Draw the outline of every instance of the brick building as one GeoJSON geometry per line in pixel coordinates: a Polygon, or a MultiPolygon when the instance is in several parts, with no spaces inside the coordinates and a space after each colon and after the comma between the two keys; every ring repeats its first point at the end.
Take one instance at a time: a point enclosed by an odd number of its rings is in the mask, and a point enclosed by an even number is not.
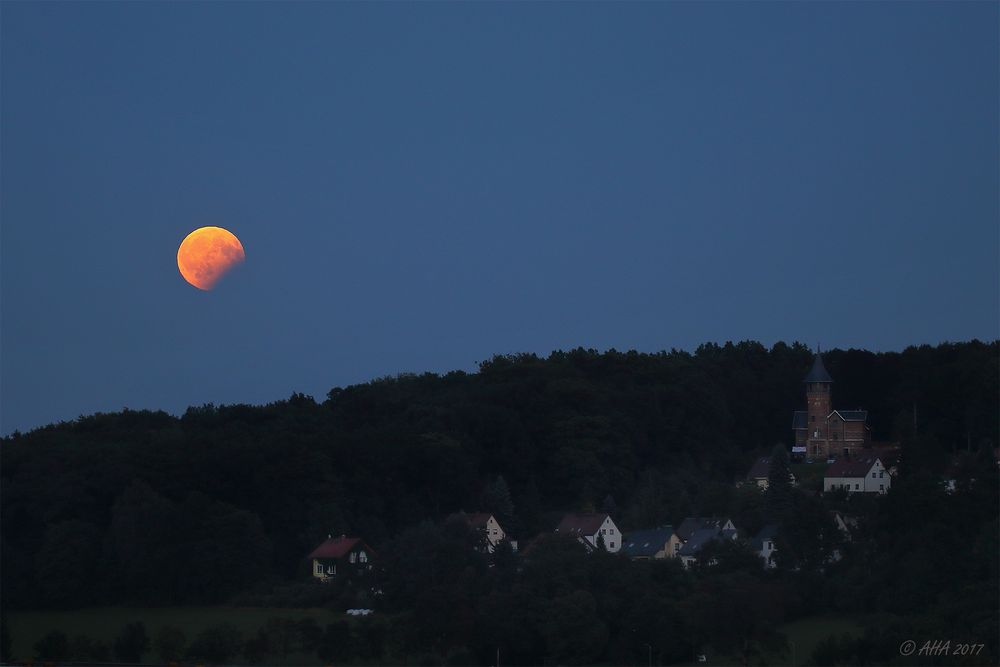
{"type": "Polygon", "coordinates": [[[867,422],[867,410],[832,410],[832,380],[823,363],[821,355],[817,351],[812,368],[805,379],[807,410],[794,412],[792,426],[795,438],[795,447],[804,448],[806,457],[811,459],[836,458],[851,458],[859,454],[862,449],[870,446],[870,428],[867,422]]]}

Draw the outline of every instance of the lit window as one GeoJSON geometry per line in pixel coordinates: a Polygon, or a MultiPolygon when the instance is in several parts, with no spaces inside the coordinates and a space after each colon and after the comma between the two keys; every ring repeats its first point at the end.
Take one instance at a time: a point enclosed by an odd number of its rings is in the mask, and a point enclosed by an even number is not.
{"type": "Polygon", "coordinates": [[[356,552],[352,552],[349,557],[349,561],[352,563],[355,563],[357,559],[357,554],[356,552]]]}
{"type": "Polygon", "coordinates": [[[366,563],[368,559],[367,560],[367,556],[366,552],[362,551],[361,551],[359,555],[359,561],[362,563],[366,563]]]}
{"type": "Polygon", "coordinates": [[[320,575],[324,574],[323,573],[323,564],[317,561],[314,565],[314,570],[315,574],[320,575]]]}

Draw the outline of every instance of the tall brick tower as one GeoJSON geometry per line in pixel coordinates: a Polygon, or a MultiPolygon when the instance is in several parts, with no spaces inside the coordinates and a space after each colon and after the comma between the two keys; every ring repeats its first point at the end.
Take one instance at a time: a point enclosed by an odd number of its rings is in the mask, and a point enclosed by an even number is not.
{"type": "Polygon", "coordinates": [[[819,351],[817,351],[812,368],[804,380],[806,387],[807,409],[807,451],[810,456],[817,457],[825,457],[829,455],[828,443],[829,438],[827,418],[832,412],[831,392],[833,380],[825,368],[819,351]]]}

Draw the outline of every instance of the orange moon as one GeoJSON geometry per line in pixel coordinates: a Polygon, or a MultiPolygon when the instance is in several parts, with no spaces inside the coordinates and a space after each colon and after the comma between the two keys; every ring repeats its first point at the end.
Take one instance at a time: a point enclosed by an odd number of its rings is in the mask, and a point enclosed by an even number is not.
{"type": "Polygon", "coordinates": [[[182,277],[196,288],[207,291],[212,289],[218,281],[231,269],[245,260],[244,248],[237,237],[227,230],[219,227],[210,226],[197,229],[189,234],[181,243],[177,253],[177,264],[182,277]]]}

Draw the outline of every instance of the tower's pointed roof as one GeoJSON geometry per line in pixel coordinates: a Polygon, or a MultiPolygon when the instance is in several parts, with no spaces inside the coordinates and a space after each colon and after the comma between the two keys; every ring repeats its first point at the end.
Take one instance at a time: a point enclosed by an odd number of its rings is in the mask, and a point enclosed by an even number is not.
{"type": "Polygon", "coordinates": [[[817,350],[812,367],[810,371],[805,378],[803,382],[810,383],[832,383],[833,381],[831,377],[825,368],[821,355],[817,350]]]}

